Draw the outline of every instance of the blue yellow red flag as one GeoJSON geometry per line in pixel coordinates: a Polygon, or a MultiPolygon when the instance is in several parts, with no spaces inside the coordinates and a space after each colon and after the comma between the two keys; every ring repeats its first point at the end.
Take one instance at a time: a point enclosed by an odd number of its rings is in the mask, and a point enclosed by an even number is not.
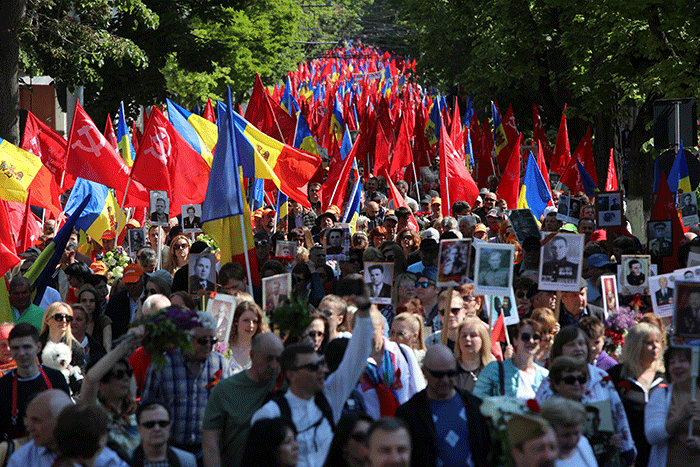
{"type": "Polygon", "coordinates": [[[505,129],[502,122],[500,114],[496,106],[492,100],[491,104],[492,108],[493,128],[493,132],[495,153],[499,154],[502,149],[506,147],[508,143],[508,139],[506,135],[505,129]]]}
{"type": "Polygon", "coordinates": [[[295,148],[303,150],[310,153],[318,155],[318,147],[314,138],[310,130],[305,118],[300,111],[297,115],[297,123],[293,145],[295,148]]]}
{"type": "Polygon", "coordinates": [[[122,158],[130,168],[133,164],[136,153],[132,144],[125,118],[123,101],[122,101],[119,108],[117,122],[117,129],[116,134],[117,142],[117,146],[122,158]]]}
{"type": "Polygon", "coordinates": [[[168,113],[169,121],[173,126],[194,150],[202,156],[210,167],[212,163],[212,151],[216,144],[218,137],[218,132],[216,124],[185,109],[167,98],[168,113]]]}
{"type": "MultiPolygon", "coordinates": [[[[101,244],[101,238],[103,233],[107,230],[114,230],[117,222],[117,217],[119,210],[119,204],[113,193],[104,185],[90,181],[81,178],[77,178],[65,207],[65,212],[67,216],[71,216],[78,208],[86,197],[90,196],[90,201],[85,207],[81,214],[76,220],[75,227],[79,230],[86,232],[94,240],[101,244]]],[[[122,229],[124,225],[122,222],[122,229]]]]}

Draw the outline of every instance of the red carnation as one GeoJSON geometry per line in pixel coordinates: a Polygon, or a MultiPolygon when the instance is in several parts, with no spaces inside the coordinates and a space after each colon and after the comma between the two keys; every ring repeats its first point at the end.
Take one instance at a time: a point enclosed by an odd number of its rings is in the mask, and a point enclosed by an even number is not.
{"type": "Polygon", "coordinates": [[[539,413],[540,409],[539,402],[535,399],[529,399],[526,401],[526,405],[531,412],[535,413],[539,413]]]}

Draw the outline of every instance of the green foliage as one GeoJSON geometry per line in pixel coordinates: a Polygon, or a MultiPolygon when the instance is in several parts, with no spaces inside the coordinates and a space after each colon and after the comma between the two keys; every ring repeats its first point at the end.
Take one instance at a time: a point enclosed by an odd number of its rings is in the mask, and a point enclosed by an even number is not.
{"type": "Polygon", "coordinates": [[[309,304],[305,298],[300,299],[291,296],[290,300],[275,308],[270,313],[270,321],[274,329],[281,337],[286,336],[289,338],[300,338],[313,321],[309,313],[309,304]]]}

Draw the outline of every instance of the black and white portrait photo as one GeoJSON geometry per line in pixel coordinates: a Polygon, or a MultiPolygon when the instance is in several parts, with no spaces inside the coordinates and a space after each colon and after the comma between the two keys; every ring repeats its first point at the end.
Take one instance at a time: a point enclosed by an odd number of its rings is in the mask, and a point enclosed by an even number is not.
{"type": "Polygon", "coordinates": [[[391,303],[394,263],[365,262],[364,278],[366,289],[369,293],[370,303],[387,304],[391,303]]]}
{"type": "Polygon", "coordinates": [[[622,194],[619,190],[612,192],[599,192],[596,196],[596,210],[598,215],[597,224],[598,228],[609,227],[617,227],[622,226],[623,221],[622,214],[622,194]]]}
{"type": "Polygon", "coordinates": [[[672,224],[670,220],[660,220],[656,221],[647,221],[647,233],[649,252],[651,256],[659,256],[661,257],[673,255],[672,232],[672,224]]]}
{"type": "Polygon", "coordinates": [[[135,228],[127,231],[128,235],[128,240],[129,250],[132,255],[136,255],[138,251],[146,245],[146,232],[145,228],[135,228]]]}
{"type": "Polygon", "coordinates": [[[579,280],[581,276],[581,267],[583,252],[584,235],[558,233],[553,237],[540,250],[540,265],[539,286],[541,290],[564,291],[579,291],[579,280]]]}
{"type": "Polygon", "coordinates": [[[475,262],[475,284],[474,293],[482,295],[509,295],[511,287],[513,274],[513,267],[514,245],[510,244],[482,243],[481,242],[474,245],[476,249],[475,262]]]}
{"type": "Polygon", "coordinates": [[[540,238],[540,230],[536,220],[530,209],[516,209],[507,211],[507,215],[519,243],[524,243],[525,239],[529,237],[533,237],[540,238]]]}
{"type": "Polygon", "coordinates": [[[453,286],[458,286],[464,283],[467,273],[469,262],[469,254],[471,250],[471,239],[450,239],[441,241],[439,246],[438,273],[437,285],[440,287],[453,286]]]}
{"type": "Polygon", "coordinates": [[[618,281],[620,285],[620,294],[624,295],[649,294],[649,283],[648,279],[650,275],[650,265],[651,263],[649,255],[621,255],[621,266],[618,281]]]}
{"type": "Polygon", "coordinates": [[[193,232],[197,232],[201,231],[201,205],[182,205],[182,227],[184,232],[188,233],[193,232]]]}
{"type": "Polygon", "coordinates": [[[218,294],[207,301],[207,312],[211,313],[216,321],[216,332],[215,336],[219,342],[228,342],[229,335],[231,330],[234,312],[237,301],[237,297],[225,294],[218,294]]]}
{"type": "Polygon", "coordinates": [[[695,346],[700,343],[700,283],[694,282],[676,281],[675,286],[675,295],[674,299],[675,305],[673,324],[675,344],[687,344],[695,346]],[[676,337],[680,337],[684,342],[678,342],[676,337]]]}
{"type": "Polygon", "coordinates": [[[150,220],[152,225],[158,225],[163,226],[168,225],[169,215],[169,202],[168,193],[165,191],[150,191],[149,195],[150,197],[150,220]]]}
{"type": "Polygon", "coordinates": [[[216,290],[216,257],[212,254],[189,254],[189,293],[197,295],[205,294],[216,290]]]}
{"type": "Polygon", "coordinates": [[[262,279],[263,291],[263,308],[266,312],[274,309],[283,304],[288,300],[292,287],[292,277],[291,273],[284,273],[268,277],[262,279]]]}
{"type": "Polygon", "coordinates": [[[684,227],[688,227],[698,225],[699,219],[697,205],[697,199],[694,191],[690,193],[683,193],[679,194],[679,198],[681,209],[682,222],[684,227]]]}

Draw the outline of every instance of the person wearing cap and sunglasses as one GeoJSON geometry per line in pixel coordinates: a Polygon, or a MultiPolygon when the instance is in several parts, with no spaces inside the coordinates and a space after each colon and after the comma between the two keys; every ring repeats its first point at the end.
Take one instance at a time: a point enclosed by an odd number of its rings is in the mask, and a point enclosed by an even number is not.
{"type": "Polygon", "coordinates": [[[162,401],[154,400],[145,400],[140,403],[136,413],[137,424],[141,442],[130,454],[132,467],[143,467],[147,465],[160,465],[166,462],[168,466],[193,467],[197,465],[195,456],[190,453],[176,448],[169,445],[171,419],[169,409],[162,401]]]}
{"type": "Polygon", "coordinates": [[[154,398],[164,400],[173,415],[171,431],[174,446],[192,453],[200,460],[202,456],[202,423],[208,398],[218,382],[230,375],[230,364],[224,356],[212,349],[217,344],[215,319],[209,312],[197,312],[201,326],[188,331],[193,348],[185,352],[176,349],[170,356],[166,356],[166,366],[161,369],[153,363],[149,366],[142,395],[143,400],[154,398]]]}
{"type": "Polygon", "coordinates": [[[455,378],[457,374],[456,361],[450,349],[443,345],[437,344],[427,349],[423,365],[423,373],[427,382],[427,387],[416,394],[399,408],[396,413],[397,418],[404,420],[408,426],[414,445],[421,448],[412,450],[411,465],[424,467],[470,465],[477,467],[487,467],[491,451],[491,441],[488,428],[479,411],[481,401],[466,391],[460,389],[455,386],[455,378]]]}
{"type": "Polygon", "coordinates": [[[112,336],[114,340],[126,333],[139,308],[144,290],[145,279],[143,269],[137,264],[132,264],[125,266],[122,278],[122,283],[125,289],[120,291],[110,299],[107,305],[105,313],[112,321],[112,336]]]}

